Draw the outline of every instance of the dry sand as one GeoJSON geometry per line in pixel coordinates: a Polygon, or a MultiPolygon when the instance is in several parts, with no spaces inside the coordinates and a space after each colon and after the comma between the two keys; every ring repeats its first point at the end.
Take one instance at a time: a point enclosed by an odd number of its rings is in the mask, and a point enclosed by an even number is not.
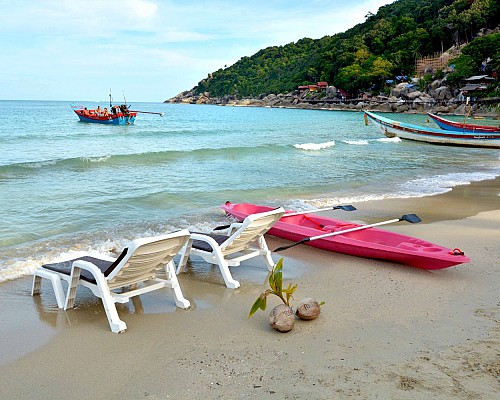
{"type": "MultiPolygon", "coordinates": [[[[119,335],[110,332],[102,305],[84,289],[79,291],[76,308],[67,312],[58,310],[49,286],[44,282],[41,296],[30,297],[30,277],[1,284],[2,323],[0,330],[0,398],[5,399],[202,399],[497,399],[500,393],[499,277],[500,273],[500,183],[498,179],[455,188],[451,193],[435,197],[356,204],[359,212],[333,215],[343,219],[383,220],[415,211],[424,223],[388,225],[386,229],[419,237],[450,247],[460,247],[472,259],[472,263],[431,272],[380,261],[366,260],[301,246],[284,251],[284,281],[298,283],[295,301],[312,296],[326,302],[318,319],[307,322],[297,320],[294,330],[286,334],[273,331],[267,323],[267,316],[278,300],[270,299],[267,310],[247,319],[251,304],[266,285],[267,269],[258,259],[233,269],[233,275],[243,284],[239,290],[226,289],[217,268],[195,261],[190,272],[179,277],[185,295],[194,306],[189,310],[176,310],[170,292],[153,292],[117,309],[128,326],[127,332],[119,335]]],[[[272,249],[288,242],[269,237],[268,242],[272,249]]]]}

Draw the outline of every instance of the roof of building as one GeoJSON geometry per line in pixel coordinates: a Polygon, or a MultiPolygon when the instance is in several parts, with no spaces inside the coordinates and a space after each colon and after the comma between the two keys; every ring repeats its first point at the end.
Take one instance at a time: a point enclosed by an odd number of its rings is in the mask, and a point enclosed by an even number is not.
{"type": "Polygon", "coordinates": [[[469,83],[464,86],[465,87],[460,88],[461,91],[466,91],[464,92],[470,91],[483,90],[487,89],[487,86],[482,84],[473,84],[469,83]]]}
{"type": "Polygon", "coordinates": [[[488,81],[494,80],[494,78],[490,77],[487,75],[475,75],[477,76],[472,76],[468,78],[464,79],[464,81],[472,82],[473,81],[479,81],[483,80],[488,81]]]}

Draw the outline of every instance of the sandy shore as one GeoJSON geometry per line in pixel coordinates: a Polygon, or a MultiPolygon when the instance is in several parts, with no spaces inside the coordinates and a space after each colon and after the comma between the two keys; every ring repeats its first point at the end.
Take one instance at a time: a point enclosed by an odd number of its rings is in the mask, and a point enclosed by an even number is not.
{"type": "MultiPolygon", "coordinates": [[[[414,211],[423,219],[423,223],[388,225],[386,229],[415,236],[453,248],[460,247],[472,259],[472,263],[443,270],[431,272],[379,261],[361,259],[299,246],[283,252],[285,282],[299,283],[294,302],[312,296],[326,302],[318,320],[307,322],[298,320],[293,331],[283,335],[274,331],[267,325],[267,315],[278,299],[270,299],[267,310],[247,319],[250,306],[266,284],[267,270],[259,260],[233,269],[233,275],[243,284],[239,290],[226,289],[216,268],[196,261],[189,273],[180,275],[182,290],[193,306],[189,311],[177,310],[169,291],[151,293],[117,309],[129,328],[123,335],[111,334],[100,302],[81,289],[77,298],[77,308],[66,312],[57,309],[51,289],[44,283],[41,296],[30,297],[31,277],[0,284],[2,312],[0,355],[0,398],[5,399],[139,399],[316,399],[349,398],[372,399],[495,399],[499,395],[500,355],[499,303],[500,265],[500,179],[458,187],[446,195],[423,198],[360,203],[356,214],[334,214],[338,218],[367,221],[389,219],[414,211]]],[[[288,242],[268,237],[269,246],[273,248],[288,242]]]]}

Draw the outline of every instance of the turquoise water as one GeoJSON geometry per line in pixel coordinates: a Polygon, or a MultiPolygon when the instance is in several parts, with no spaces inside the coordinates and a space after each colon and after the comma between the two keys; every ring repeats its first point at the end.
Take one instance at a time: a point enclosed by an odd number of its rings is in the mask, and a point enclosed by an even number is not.
{"type": "MultiPolygon", "coordinates": [[[[185,227],[198,230],[207,230],[225,220],[218,206],[227,200],[238,202],[244,201],[302,209],[309,207],[395,197],[415,197],[445,192],[455,185],[500,176],[499,150],[435,146],[383,138],[374,126],[365,126],[362,114],[358,112],[180,105],[156,103],[131,103],[134,110],[165,112],[165,117],[139,113],[134,126],[111,126],[81,123],[71,109],[69,102],[18,101],[0,101],[0,208],[2,215],[0,226],[0,281],[29,274],[36,266],[90,249],[108,254],[123,246],[134,237],[159,234],[185,227]]],[[[389,117],[424,125],[425,115],[389,115],[389,117]]],[[[94,109],[98,103],[73,102],[94,109]]]]}

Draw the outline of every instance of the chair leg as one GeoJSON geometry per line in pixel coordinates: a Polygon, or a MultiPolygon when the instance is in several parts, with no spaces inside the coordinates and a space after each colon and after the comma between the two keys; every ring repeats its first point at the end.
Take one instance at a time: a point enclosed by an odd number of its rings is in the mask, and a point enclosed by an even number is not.
{"type": "Polygon", "coordinates": [[[68,285],[65,303],[64,310],[71,309],[75,306],[74,305],[76,297],[76,294],[80,279],[80,268],[73,266],[70,278],[70,281],[68,285]]]}
{"type": "Polygon", "coordinates": [[[275,263],[271,256],[271,252],[268,247],[266,242],[264,236],[260,236],[258,239],[258,243],[260,248],[263,252],[263,256],[266,262],[269,271],[272,271],[273,267],[274,267],[275,263]]]}
{"type": "Polygon", "coordinates": [[[165,266],[165,270],[167,277],[168,284],[174,292],[174,296],[175,302],[177,307],[185,309],[189,308],[191,304],[188,300],[184,297],[177,278],[175,269],[173,261],[171,261],[165,266]]]}
{"type": "Polygon", "coordinates": [[[106,281],[105,280],[104,276],[98,276],[94,275],[102,302],[107,316],[110,327],[113,333],[119,333],[124,332],[127,328],[126,323],[120,319],[116,307],[115,302],[106,281]]]}
{"type": "Polygon", "coordinates": [[[214,255],[224,280],[227,287],[231,289],[236,289],[240,287],[240,283],[236,280],[234,280],[229,269],[229,266],[222,253],[219,249],[214,249],[214,255]]]}
{"type": "Polygon", "coordinates": [[[101,298],[108,320],[111,329],[113,333],[119,333],[124,332],[127,328],[126,323],[120,319],[117,311],[115,303],[109,290],[107,287],[105,288],[100,287],[101,294],[101,298]]]}
{"type": "Polygon", "coordinates": [[[41,277],[35,274],[33,277],[33,281],[31,294],[32,296],[37,295],[39,295],[41,291],[41,277]]]}
{"type": "Polygon", "coordinates": [[[32,288],[32,296],[40,294],[41,284],[41,278],[45,278],[51,281],[58,308],[64,308],[65,298],[64,292],[61,279],[57,274],[46,270],[41,268],[40,268],[35,271],[34,276],[32,288]]]}
{"type": "Polygon", "coordinates": [[[189,258],[192,244],[193,240],[189,239],[185,246],[182,249],[180,253],[180,258],[179,263],[176,270],[176,274],[178,274],[183,271],[186,265],[189,258]]]}

